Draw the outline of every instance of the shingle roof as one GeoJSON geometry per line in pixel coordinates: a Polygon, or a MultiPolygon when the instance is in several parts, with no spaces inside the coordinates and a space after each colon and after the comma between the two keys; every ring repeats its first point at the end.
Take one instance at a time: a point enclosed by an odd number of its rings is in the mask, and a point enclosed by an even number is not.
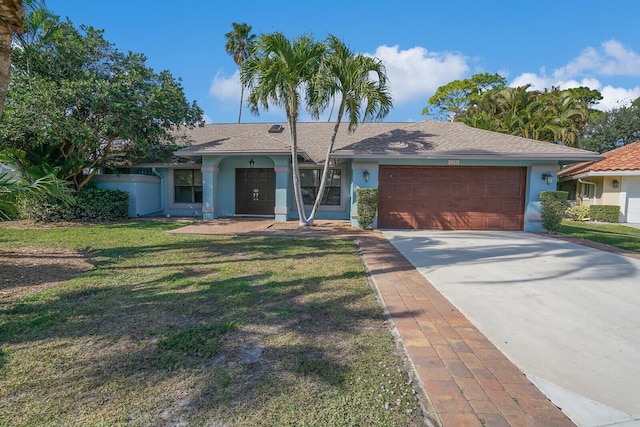
{"type": "MultiPolygon", "coordinates": [[[[449,123],[426,120],[412,123],[401,123],[381,122],[360,124],[354,133],[348,134],[346,122],[342,124],[334,147],[333,156],[337,158],[360,158],[385,156],[418,158],[464,158],[487,159],[505,158],[514,159],[547,159],[571,161],[592,160],[600,158],[596,153],[499,133],[473,128],[459,122],[449,123]]],[[[268,133],[269,123],[251,124],[212,124],[190,130],[187,135],[194,145],[177,151],[177,155],[190,157],[210,154],[289,153],[289,131],[286,123],[280,123],[285,129],[280,133],[268,133]]],[[[297,124],[299,150],[316,163],[323,163],[335,123],[316,122],[297,124]]]]}
{"type": "Polygon", "coordinates": [[[570,167],[560,172],[558,177],[565,177],[583,174],[589,172],[622,171],[640,171],[640,141],[638,141],[601,154],[605,158],[598,161],[590,161],[577,164],[570,167]]]}

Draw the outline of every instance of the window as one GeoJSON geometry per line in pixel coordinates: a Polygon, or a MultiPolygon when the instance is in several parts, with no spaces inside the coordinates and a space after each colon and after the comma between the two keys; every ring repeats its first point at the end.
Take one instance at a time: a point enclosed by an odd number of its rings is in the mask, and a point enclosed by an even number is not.
{"type": "MultiPolygon", "coordinates": [[[[322,169],[301,169],[300,172],[302,196],[305,205],[312,205],[315,201],[316,196],[318,192],[322,173],[322,169]]],[[[341,203],[341,169],[330,169],[328,172],[327,180],[323,197],[321,201],[321,205],[330,206],[339,206],[341,203]]]]}
{"type": "Polygon", "coordinates": [[[202,174],[201,170],[193,170],[186,169],[182,170],[174,170],[174,203],[202,203],[202,174]]]}
{"type": "Polygon", "coordinates": [[[591,197],[592,193],[592,189],[593,185],[585,184],[586,183],[581,183],[581,195],[583,199],[588,199],[591,197]]]}

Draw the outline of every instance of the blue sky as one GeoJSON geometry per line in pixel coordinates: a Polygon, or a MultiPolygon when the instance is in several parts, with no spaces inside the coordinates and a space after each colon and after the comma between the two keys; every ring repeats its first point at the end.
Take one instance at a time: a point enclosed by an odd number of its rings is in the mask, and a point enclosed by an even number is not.
{"type": "MultiPolygon", "coordinates": [[[[394,108],[385,121],[422,121],[421,111],[437,88],[453,80],[466,78],[477,72],[501,73],[512,87],[530,83],[537,89],[553,86],[572,87],[583,85],[600,90],[604,97],[599,108],[607,109],[640,96],[640,34],[637,29],[640,4],[637,0],[569,0],[419,1],[290,1],[278,0],[254,2],[242,1],[185,0],[179,1],[149,0],[47,0],[48,8],[63,18],[68,17],[76,26],[84,24],[105,30],[105,38],[121,50],[142,53],[148,57],[148,65],[158,71],[167,69],[176,77],[181,77],[188,100],[195,100],[204,109],[208,123],[236,123],[240,92],[236,65],[224,49],[226,32],[230,31],[232,22],[247,22],[256,34],[278,31],[290,37],[308,33],[320,40],[330,33],[344,40],[353,51],[376,56],[385,62],[394,99],[394,108]]],[[[276,109],[253,116],[245,108],[242,122],[265,122],[286,121],[284,113],[276,109]]]]}

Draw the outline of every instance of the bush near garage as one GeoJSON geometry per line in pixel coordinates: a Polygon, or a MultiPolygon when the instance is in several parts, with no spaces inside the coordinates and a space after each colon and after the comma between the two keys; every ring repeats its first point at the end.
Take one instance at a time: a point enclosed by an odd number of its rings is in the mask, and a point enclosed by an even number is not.
{"type": "Polygon", "coordinates": [[[356,193],[358,220],[359,226],[364,229],[371,229],[372,225],[375,220],[378,203],[378,189],[364,188],[358,188],[356,193]]]}
{"type": "Polygon", "coordinates": [[[24,199],[19,203],[20,217],[24,219],[29,219],[40,222],[57,222],[70,221],[93,222],[110,222],[128,218],[128,207],[129,197],[128,193],[120,190],[103,190],[91,188],[82,190],[72,195],[71,201],[62,201],[54,197],[24,199]]]}
{"type": "Polygon", "coordinates": [[[591,220],[595,221],[599,221],[613,223],[618,223],[620,207],[616,205],[591,205],[589,208],[589,215],[591,220]]]}
{"type": "Polygon", "coordinates": [[[589,206],[585,205],[575,205],[577,206],[572,206],[566,209],[565,215],[573,220],[582,221],[588,218],[590,214],[590,210],[589,206]]]}
{"type": "Polygon", "coordinates": [[[568,192],[564,191],[545,191],[540,193],[542,225],[548,232],[554,234],[558,231],[567,207],[568,192]]]}

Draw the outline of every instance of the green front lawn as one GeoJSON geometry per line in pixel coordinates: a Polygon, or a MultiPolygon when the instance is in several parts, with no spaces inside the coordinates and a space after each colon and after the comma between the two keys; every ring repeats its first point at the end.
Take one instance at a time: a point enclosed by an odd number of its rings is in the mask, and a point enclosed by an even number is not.
{"type": "Polygon", "coordinates": [[[561,233],[609,245],[623,249],[636,252],[640,252],[640,229],[626,226],[619,224],[596,224],[587,222],[563,220],[559,232],[561,233]]]}
{"type": "Polygon", "coordinates": [[[0,313],[0,425],[23,426],[48,425],[226,425],[232,426],[373,425],[395,426],[424,425],[424,419],[405,368],[370,287],[353,242],[337,239],[282,239],[278,238],[168,235],[164,232],[176,225],[166,223],[140,222],[111,225],[44,229],[0,229],[0,313]]]}

